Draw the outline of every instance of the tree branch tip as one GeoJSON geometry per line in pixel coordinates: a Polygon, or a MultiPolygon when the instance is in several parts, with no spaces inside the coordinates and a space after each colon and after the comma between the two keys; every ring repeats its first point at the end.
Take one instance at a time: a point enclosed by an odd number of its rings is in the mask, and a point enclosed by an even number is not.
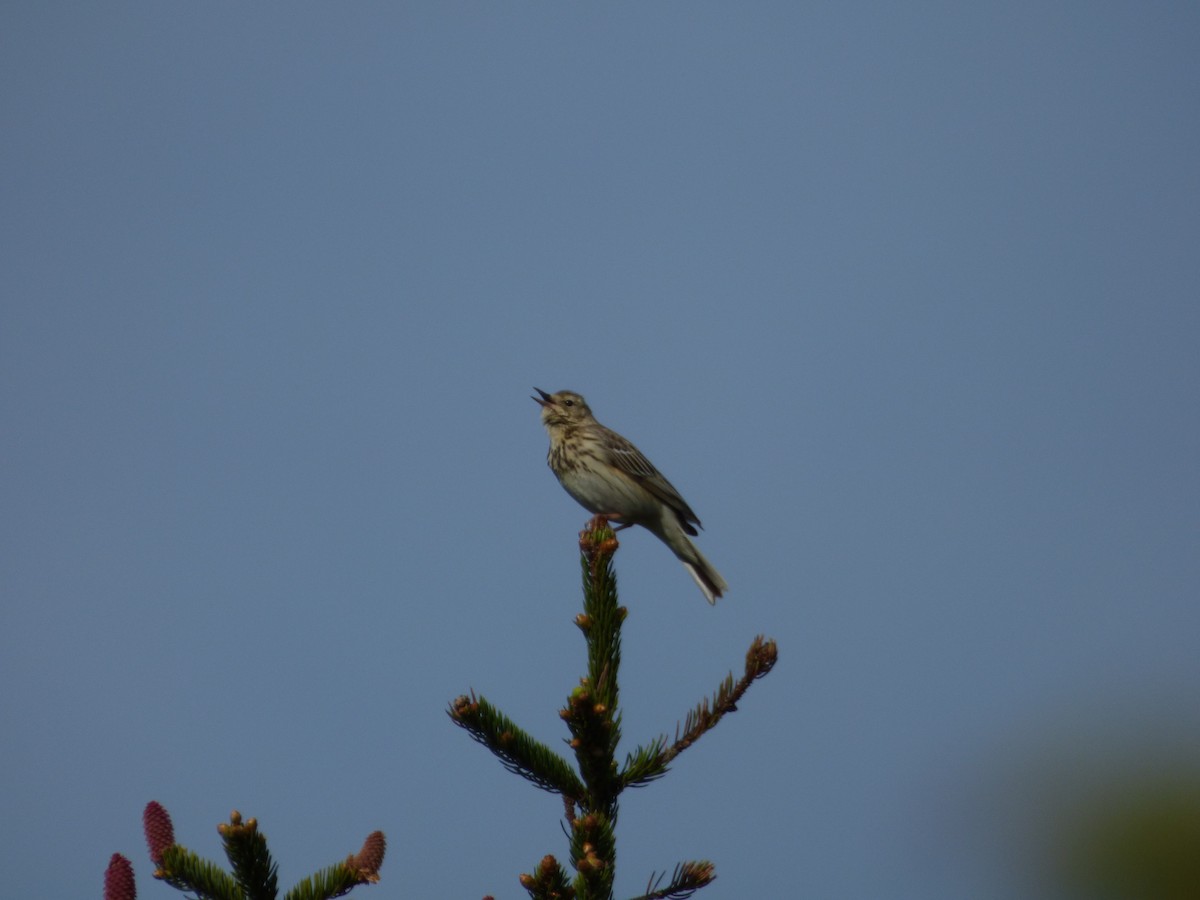
{"type": "Polygon", "coordinates": [[[611,557],[619,547],[619,543],[606,517],[598,515],[589,520],[579,535],[579,548],[591,565],[594,572],[598,563],[602,558],[611,557]]]}
{"type": "Polygon", "coordinates": [[[760,677],[768,673],[776,663],[778,658],[777,643],[772,639],[768,640],[760,634],[753,641],[746,655],[745,672],[746,677],[751,679],[760,677]]]}
{"type": "Polygon", "coordinates": [[[451,702],[450,707],[447,711],[451,718],[457,722],[461,722],[466,715],[478,713],[479,707],[479,701],[472,689],[469,695],[460,695],[451,702]]]}

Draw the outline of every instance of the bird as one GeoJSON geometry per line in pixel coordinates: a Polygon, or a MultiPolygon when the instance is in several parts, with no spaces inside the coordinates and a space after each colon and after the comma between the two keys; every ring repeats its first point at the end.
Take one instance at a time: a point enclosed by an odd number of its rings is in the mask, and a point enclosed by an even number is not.
{"type": "Polygon", "coordinates": [[[541,420],[551,439],[546,461],[564,489],[588,511],[617,522],[617,530],[638,524],[657,536],[682,563],[711,605],[728,590],[726,581],[688,537],[698,535],[699,519],[677,490],[631,442],[598,422],[581,394],[565,390],[551,394],[535,387],[538,396],[531,396],[541,407],[541,420]]]}

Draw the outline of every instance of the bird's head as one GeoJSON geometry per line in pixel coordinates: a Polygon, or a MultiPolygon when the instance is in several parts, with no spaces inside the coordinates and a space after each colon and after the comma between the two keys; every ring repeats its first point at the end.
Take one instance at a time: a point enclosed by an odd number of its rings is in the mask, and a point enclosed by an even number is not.
{"type": "Polygon", "coordinates": [[[542,407],[540,420],[548,427],[558,427],[578,424],[592,420],[592,414],[583,397],[573,391],[561,391],[551,394],[535,387],[538,396],[531,397],[542,407]]]}

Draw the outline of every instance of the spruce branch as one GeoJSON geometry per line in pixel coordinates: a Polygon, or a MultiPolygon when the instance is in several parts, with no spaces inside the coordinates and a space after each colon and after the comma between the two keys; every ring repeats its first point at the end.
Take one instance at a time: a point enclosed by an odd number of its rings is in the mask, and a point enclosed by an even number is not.
{"type": "Polygon", "coordinates": [[[725,678],[712,697],[703,699],[686,717],[681,728],[677,724],[674,741],[668,746],[666,736],[661,736],[647,748],[639,748],[638,753],[628,757],[621,778],[623,787],[642,786],[664,775],[669,765],[676,757],[717,724],[724,715],[737,710],[737,704],[753,682],[769,673],[777,661],[777,645],[759,634],[753,641],[747,653],[743,676],[735,682],[732,673],[725,678]],[[658,753],[653,752],[656,747],[660,748],[658,753]]]}
{"type": "Polygon", "coordinates": [[[155,800],[146,805],[143,814],[143,826],[150,857],[157,867],[152,876],[180,890],[193,892],[199,900],[244,900],[244,893],[230,876],[215,865],[176,843],[171,818],[165,808],[155,800]]]}
{"type": "Polygon", "coordinates": [[[614,757],[621,737],[618,676],[621,659],[620,632],[628,611],[619,605],[612,559],[619,545],[607,520],[598,516],[589,521],[579,536],[584,602],[584,612],[575,619],[587,645],[588,674],[571,694],[561,714],[572,734],[570,743],[587,789],[586,796],[580,798],[585,812],[598,812],[615,822],[617,814],[617,798],[622,787],[614,757]]]}
{"type": "Polygon", "coordinates": [[[584,613],[575,620],[586,638],[588,653],[588,678],[598,701],[614,711],[618,708],[619,693],[617,675],[620,665],[620,630],[628,611],[618,603],[616,575],[611,561],[620,544],[605,517],[598,516],[591,520],[579,536],[584,594],[584,613]]]}
{"type": "Polygon", "coordinates": [[[559,712],[573,735],[568,745],[573,749],[586,789],[577,799],[585,811],[601,811],[615,818],[617,796],[621,787],[614,758],[619,732],[619,724],[612,714],[612,709],[594,696],[588,679],[584,678],[568,699],[568,704],[559,712]]]}
{"type": "Polygon", "coordinates": [[[379,872],[388,843],[381,832],[372,832],[362,844],[362,849],[357,853],[352,853],[341,862],[307,877],[283,896],[283,900],[327,900],[350,893],[350,889],[363,884],[375,884],[379,882],[379,872]]]}
{"type": "MultiPolygon", "coordinates": [[[[143,815],[148,848],[157,867],[154,877],[193,895],[199,900],[277,900],[277,871],[254,817],[244,821],[237,810],[231,813],[229,822],[217,827],[234,874],[229,874],[175,842],[170,817],[160,803],[150,802],[143,815]]],[[[358,853],[303,880],[285,895],[285,900],[326,900],[346,894],[356,885],[377,883],[386,848],[383,832],[377,831],[368,836],[358,853]]],[[[134,900],[133,895],[106,894],[106,900],[134,900]]]]}
{"type": "Polygon", "coordinates": [[[665,735],[657,738],[647,746],[640,746],[632,753],[627,755],[620,776],[622,787],[641,787],[664,776],[668,770],[664,760],[668,740],[665,735]]]}
{"type": "Polygon", "coordinates": [[[343,864],[335,864],[302,880],[290,889],[285,896],[285,900],[329,900],[343,895],[362,882],[356,878],[355,873],[343,864]]]}
{"type": "Polygon", "coordinates": [[[646,892],[632,900],[685,900],[701,888],[711,883],[716,878],[714,865],[706,860],[681,863],[676,866],[670,883],[664,887],[659,887],[666,874],[652,875],[647,886],[646,892]]]}
{"type": "Polygon", "coordinates": [[[379,872],[386,850],[386,842],[383,832],[377,831],[369,835],[358,853],[349,855],[344,861],[329,867],[303,880],[287,892],[284,900],[327,900],[344,895],[357,885],[379,883],[379,872]]]}
{"type": "Polygon", "coordinates": [[[240,813],[235,809],[230,816],[230,823],[218,825],[218,832],[223,840],[226,855],[233,870],[234,877],[245,893],[247,900],[276,900],[278,889],[277,868],[270,855],[265,838],[258,830],[257,821],[254,817],[244,822],[240,813]]]}
{"type": "Polygon", "coordinates": [[[615,876],[615,845],[614,820],[598,812],[590,812],[575,820],[571,832],[571,852],[577,874],[574,883],[575,892],[579,898],[602,900],[612,897],[612,888],[615,876]]]}
{"type": "Polygon", "coordinates": [[[473,692],[468,696],[460,696],[453,701],[448,711],[450,719],[469,733],[473,739],[482,744],[497,756],[506,769],[525,778],[541,789],[572,798],[584,797],[585,788],[576,774],[562,757],[524,731],[482,697],[477,697],[473,692]]]}
{"type": "Polygon", "coordinates": [[[164,851],[161,864],[153,876],[179,890],[192,893],[200,900],[245,900],[244,893],[231,876],[210,861],[203,859],[193,852],[177,844],[164,851]]]}

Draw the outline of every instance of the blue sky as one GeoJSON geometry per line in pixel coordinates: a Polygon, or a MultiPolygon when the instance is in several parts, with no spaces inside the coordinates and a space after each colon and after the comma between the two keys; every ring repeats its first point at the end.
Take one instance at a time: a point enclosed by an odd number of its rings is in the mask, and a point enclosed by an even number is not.
{"type": "Polygon", "coordinates": [[[618,897],[684,858],[714,859],[719,879],[704,897],[1008,897],[1025,862],[1006,841],[1052,811],[1025,771],[1106,771],[1200,750],[1200,478],[1200,253],[1200,12],[1185,4],[18,4],[0,13],[0,108],[6,132],[0,181],[0,763],[0,845],[12,896],[99,896],[109,853],[132,858],[144,898],[176,895],[149,878],[139,812],[153,798],[169,809],[183,844],[219,858],[216,826],[235,807],[261,821],[288,886],[384,829],[391,845],[374,897],[524,897],[515,877],[550,852],[566,858],[559,803],[508,774],[444,716],[449,700],[473,687],[552,745],[567,734],[555,713],[583,670],[575,535],[587,517],[553,481],[530,388],[574,389],[666,472],[707,525],[699,544],[732,586],[711,610],[677,562],[646,532],[624,532],[617,565],[625,605],[625,749],[672,728],[763,632],[779,641],[780,665],[659,783],[627,796],[620,819],[618,897]]]}

